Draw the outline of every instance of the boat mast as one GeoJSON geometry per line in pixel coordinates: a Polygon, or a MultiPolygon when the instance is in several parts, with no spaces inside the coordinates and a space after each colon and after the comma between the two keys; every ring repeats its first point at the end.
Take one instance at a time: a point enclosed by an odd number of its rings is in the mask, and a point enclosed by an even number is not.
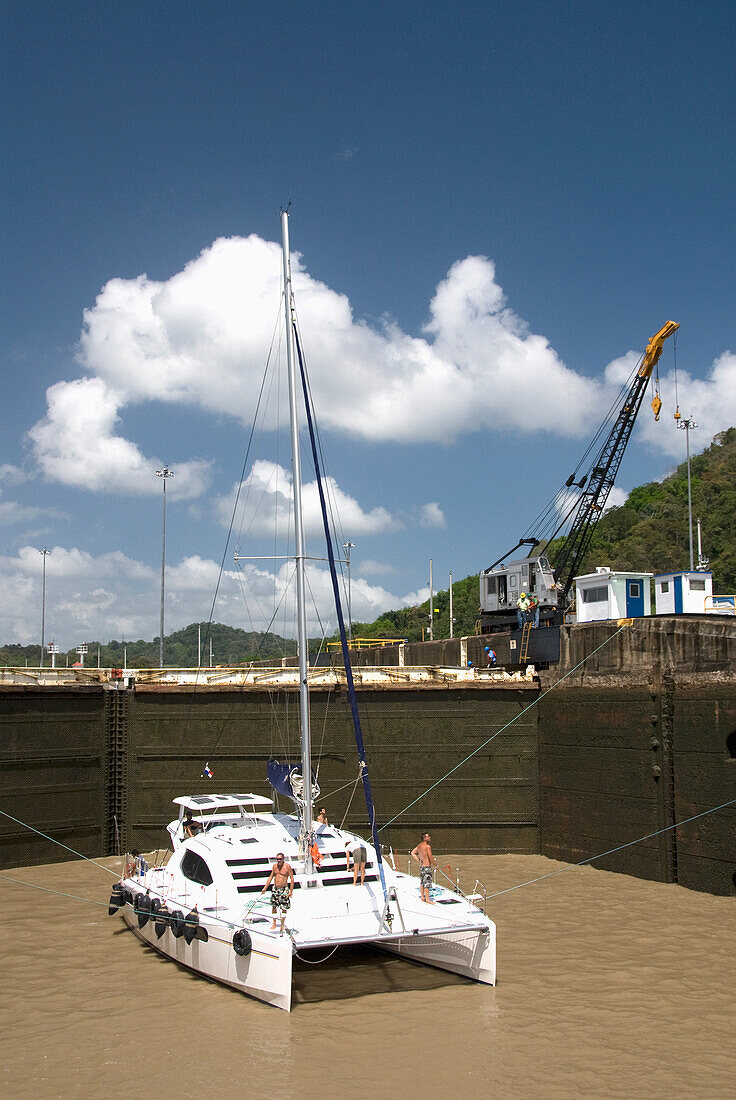
{"type": "Polygon", "coordinates": [[[310,864],[309,837],[312,828],[313,810],[310,722],[308,684],[308,658],[304,539],[302,509],[302,486],[299,442],[298,399],[294,345],[294,309],[292,291],[289,240],[288,213],[282,210],[281,215],[285,321],[285,336],[287,355],[289,393],[295,532],[295,555],[297,590],[297,621],[302,774],[303,778],[302,811],[302,841],[305,860],[310,864]]]}

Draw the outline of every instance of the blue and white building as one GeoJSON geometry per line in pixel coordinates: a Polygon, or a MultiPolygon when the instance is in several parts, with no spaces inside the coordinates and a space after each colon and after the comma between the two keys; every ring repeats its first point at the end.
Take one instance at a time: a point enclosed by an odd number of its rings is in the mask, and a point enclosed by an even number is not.
{"type": "Polygon", "coordinates": [[[612,571],[607,567],[598,567],[594,573],[575,577],[577,623],[611,619],[643,617],[651,614],[651,600],[650,585],[653,573],[612,571]]]}
{"type": "Polygon", "coordinates": [[[656,614],[704,614],[706,609],[706,601],[712,597],[712,571],[681,571],[672,573],[655,575],[655,602],[656,614]]]}

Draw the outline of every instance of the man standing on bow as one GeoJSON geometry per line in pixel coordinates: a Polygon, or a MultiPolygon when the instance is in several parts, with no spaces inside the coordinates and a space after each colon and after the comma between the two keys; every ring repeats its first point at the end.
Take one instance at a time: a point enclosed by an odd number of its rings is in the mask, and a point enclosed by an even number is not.
{"type": "Polygon", "coordinates": [[[270,875],[260,894],[264,894],[272,883],[272,918],[271,931],[276,929],[277,911],[281,911],[281,934],[283,934],[286,916],[290,904],[294,886],[294,875],[293,870],[289,864],[285,862],[284,853],[278,853],[276,861],[273,865],[270,875]]]}
{"type": "Polygon", "coordinates": [[[430,893],[432,884],[433,865],[437,864],[433,856],[430,842],[431,838],[429,832],[422,833],[421,842],[412,850],[411,856],[420,866],[420,894],[421,900],[429,904],[433,904],[430,893]]]}

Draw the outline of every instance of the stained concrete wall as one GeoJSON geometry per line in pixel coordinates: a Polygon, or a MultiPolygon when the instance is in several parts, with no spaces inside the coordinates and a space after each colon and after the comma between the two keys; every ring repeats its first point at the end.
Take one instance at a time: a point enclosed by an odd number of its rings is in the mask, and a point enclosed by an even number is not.
{"type": "MultiPolygon", "coordinates": [[[[128,847],[151,848],[161,843],[161,823],[175,795],[209,789],[264,791],[268,756],[298,755],[297,700],[296,692],[243,691],[239,689],[200,690],[160,687],[137,689],[129,700],[128,731],[127,813],[123,837],[128,847]],[[207,760],[215,773],[211,783],[201,777],[207,760]]],[[[360,691],[360,708],[378,820],[386,823],[512,718],[517,718],[537,694],[531,685],[510,689],[504,687],[396,688],[360,691]]],[[[400,850],[415,846],[419,830],[434,829],[437,846],[445,851],[538,851],[539,842],[537,817],[538,781],[536,716],[532,712],[500,735],[458,772],[382,832],[382,840],[400,850]]],[[[319,785],[331,819],[339,823],[347,811],[347,824],[364,831],[368,827],[361,784],[356,787],[358,768],[346,695],[335,689],[312,692],[311,712],[313,759],[319,763],[319,785]]]]}
{"type": "MultiPolygon", "coordinates": [[[[107,757],[106,692],[100,687],[33,688],[4,686],[0,688],[0,808],[5,814],[27,823],[87,856],[100,855],[105,849],[105,824],[107,817],[107,757]]],[[[71,859],[75,856],[7,817],[0,814],[0,864],[7,867],[71,859]]]]}
{"type": "Polygon", "coordinates": [[[569,862],[577,862],[617,848],[594,862],[597,866],[721,894],[736,894],[736,806],[706,813],[736,797],[736,623],[731,619],[677,617],[635,620],[621,627],[611,622],[575,626],[561,631],[561,663],[540,676],[544,694],[539,703],[540,819],[541,853],[569,862]],[[634,846],[629,842],[648,834],[658,834],[634,846]]]}
{"type": "MultiPolygon", "coordinates": [[[[533,707],[381,835],[400,852],[412,847],[420,830],[430,828],[440,851],[537,851],[573,863],[596,855],[595,865],[723,894],[736,894],[736,806],[707,814],[713,807],[736,798],[736,621],[727,619],[675,617],[638,620],[621,628],[609,621],[560,629],[561,663],[540,674],[541,687],[491,683],[424,687],[395,686],[361,690],[363,723],[379,820],[387,823],[507,722],[533,707]]],[[[108,690],[114,686],[0,687],[0,808],[90,856],[123,847],[156,848],[174,795],[213,788],[263,791],[267,759],[298,751],[296,692],[141,685],[132,690],[108,690]],[[208,759],[216,775],[211,784],[201,776],[208,759]]],[[[313,695],[312,741],[324,799],[334,820],[341,822],[354,789],[357,765],[345,695],[336,688],[313,695]]],[[[69,854],[6,818],[0,818],[0,866],[69,858],[69,854]]],[[[358,786],[346,822],[363,832],[367,825],[358,786]]],[[[420,648],[411,658],[432,663],[420,648]]]]}

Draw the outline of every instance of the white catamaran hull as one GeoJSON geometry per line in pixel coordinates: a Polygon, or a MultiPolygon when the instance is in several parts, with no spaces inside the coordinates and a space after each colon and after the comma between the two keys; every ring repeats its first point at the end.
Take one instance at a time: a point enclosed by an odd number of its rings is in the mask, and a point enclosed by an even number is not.
{"type": "MultiPolygon", "coordinates": [[[[266,877],[266,866],[257,854],[241,857],[239,849],[220,834],[208,842],[198,839],[179,845],[167,868],[158,867],[120,883],[125,901],[118,907],[126,923],[139,939],[165,956],[198,973],[281,1009],[290,1011],[293,957],[302,952],[332,950],[349,945],[361,944],[493,986],[496,980],[496,931],[494,923],[468,900],[445,887],[433,886],[434,905],[420,900],[418,879],[385,868],[386,896],[376,878],[373,850],[369,847],[369,877],[373,880],[363,886],[335,885],[330,878],[344,874],[338,869],[322,871],[320,886],[300,872],[283,934],[271,928],[271,899],[258,891],[266,877]],[[226,880],[224,867],[210,887],[197,886],[177,871],[197,851],[206,853],[213,869],[219,850],[240,877],[232,881],[245,885],[246,895],[233,894],[225,902],[226,880]],[[166,898],[167,919],[141,911],[141,903],[166,898]],[[247,938],[248,953],[240,956],[235,949],[236,933],[247,938]],[[186,913],[196,921],[185,930],[184,922],[186,913]]],[[[296,828],[296,819],[270,817],[276,826],[281,821],[296,828]]],[[[255,853],[257,841],[248,838],[246,851],[255,853]]],[[[244,839],[240,830],[233,830],[233,839],[244,839]]]]}
{"type": "Polygon", "coordinates": [[[196,938],[188,945],[184,936],[176,937],[171,927],[167,927],[160,938],[156,934],[154,921],[149,919],[141,929],[132,905],[128,903],[121,909],[124,920],[138,938],[163,955],[203,976],[230,986],[254,998],[287,1011],[291,1009],[292,967],[292,946],[289,939],[263,935],[254,930],[250,931],[252,948],[248,956],[240,956],[233,951],[232,937],[235,929],[201,919],[200,924],[207,932],[208,938],[206,942],[196,938]]]}
{"type": "Polygon", "coordinates": [[[394,942],[379,942],[375,945],[382,950],[422,964],[433,966],[485,984],[496,985],[496,956],[495,927],[485,932],[462,932],[424,936],[408,936],[394,942]]]}

